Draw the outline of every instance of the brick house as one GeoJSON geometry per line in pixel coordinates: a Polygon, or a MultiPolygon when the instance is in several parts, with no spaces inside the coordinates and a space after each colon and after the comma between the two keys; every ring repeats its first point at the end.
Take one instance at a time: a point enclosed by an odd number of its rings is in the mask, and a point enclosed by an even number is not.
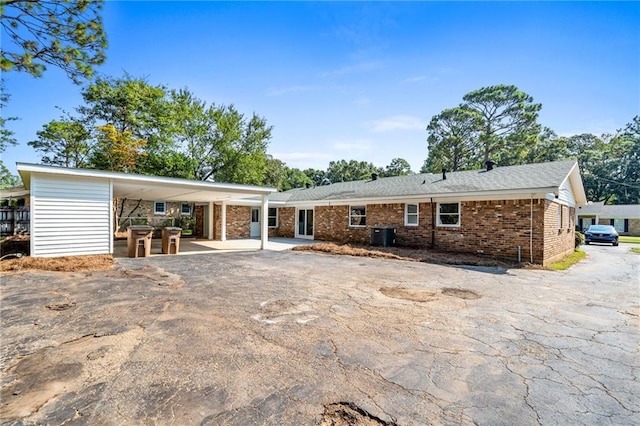
{"type": "Polygon", "coordinates": [[[590,224],[602,224],[614,226],[620,235],[640,236],[640,204],[626,205],[605,205],[604,202],[590,202],[584,205],[579,206],[576,212],[576,221],[579,230],[586,230],[590,224]]]}
{"type": "MultiPolygon", "coordinates": [[[[423,248],[433,248],[455,252],[478,253],[504,259],[528,261],[546,265],[574,251],[575,237],[575,207],[585,203],[585,194],[577,163],[573,161],[565,161],[495,168],[490,165],[487,169],[436,174],[421,174],[364,180],[297,189],[270,195],[269,202],[269,236],[311,239],[344,243],[369,244],[373,227],[394,227],[397,245],[423,248]]],[[[227,238],[246,238],[251,236],[250,223],[255,214],[251,206],[229,205],[227,211],[227,238]]],[[[221,226],[216,214],[216,230],[221,226]]]]}

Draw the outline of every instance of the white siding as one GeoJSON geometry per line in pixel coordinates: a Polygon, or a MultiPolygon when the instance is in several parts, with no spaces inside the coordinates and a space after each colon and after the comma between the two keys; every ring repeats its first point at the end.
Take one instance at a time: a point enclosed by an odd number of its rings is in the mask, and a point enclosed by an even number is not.
{"type": "Polygon", "coordinates": [[[573,189],[568,178],[559,186],[559,200],[567,204],[571,207],[576,207],[576,202],[574,194],[573,189]]]}
{"type": "Polygon", "coordinates": [[[32,220],[31,237],[31,255],[35,257],[45,257],[92,254],[105,254],[111,252],[111,225],[110,221],[111,191],[110,183],[107,179],[73,178],[33,174],[31,178],[32,220]]]}

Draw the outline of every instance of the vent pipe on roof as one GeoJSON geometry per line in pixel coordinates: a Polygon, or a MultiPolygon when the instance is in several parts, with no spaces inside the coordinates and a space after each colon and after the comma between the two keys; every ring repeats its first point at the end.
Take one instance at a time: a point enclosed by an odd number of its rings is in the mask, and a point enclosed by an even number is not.
{"type": "Polygon", "coordinates": [[[371,180],[373,181],[377,180],[378,176],[378,174],[376,173],[372,173],[371,176],[371,180]]]}
{"type": "Polygon", "coordinates": [[[448,171],[444,168],[442,168],[442,180],[446,180],[447,179],[446,175],[446,171],[448,171]]]}
{"type": "Polygon", "coordinates": [[[487,172],[488,171],[493,170],[494,166],[496,163],[491,160],[487,160],[485,163],[487,172]]]}

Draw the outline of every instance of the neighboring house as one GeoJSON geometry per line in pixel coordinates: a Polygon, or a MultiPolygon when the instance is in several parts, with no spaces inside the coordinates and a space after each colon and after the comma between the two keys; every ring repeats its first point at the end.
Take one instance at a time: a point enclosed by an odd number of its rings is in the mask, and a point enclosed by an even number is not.
{"type": "Polygon", "coordinates": [[[576,222],[580,230],[584,231],[589,225],[596,224],[604,224],[614,226],[620,235],[640,236],[640,204],[628,205],[605,205],[604,202],[590,202],[577,208],[576,212],[576,222]]]}
{"type": "MultiPolygon", "coordinates": [[[[269,231],[272,235],[348,243],[370,243],[372,227],[392,227],[396,229],[396,240],[398,245],[422,248],[433,248],[454,252],[477,253],[505,259],[528,261],[546,265],[572,252],[575,244],[575,207],[586,202],[585,194],[577,163],[572,161],[535,164],[436,174],[421,174],[384,178],[338,183],[277,193],[270,196],[270,205],[273,210],[269,218],[269,231]]],[[[231,224],[234,220],[247,221],[247,211],[227,212],[227,219],[231,224]]]]}

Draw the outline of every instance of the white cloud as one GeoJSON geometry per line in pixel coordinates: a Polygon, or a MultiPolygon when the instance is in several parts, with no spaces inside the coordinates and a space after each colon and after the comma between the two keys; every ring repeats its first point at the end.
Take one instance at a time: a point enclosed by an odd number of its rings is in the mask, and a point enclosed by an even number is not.
{"type": "Polygon", "coordinates": [[[370,151],[372,148],[372,141],[368,139],[355,139],[353,140],[335,140],[331,142],[332,148],[338,151],[363,152],[366,151],[370,151]]]}
{"type": "Polygon", "coordinates": [[[341,68],[332,71],[324,72],[320,74],[323,77],[331,77],[340,76],[348,74],[368,72],[374,70],[382,68],[382,63],[378,62],[364,62],[356,64],[345,66],[341,68]]]}
{"type": "Polygon", "coordinates": [[[295,86],[284,87],[278,88],[279,87],[270,88],[267,93],[267,96],[282,96],[287,94],[291,94],[307,92],[311,91],[316,90],[316,86],[306,86],[299,85],[295,86]]]}
{"type": "Polygon", "coordinates": [[[418,117],[406,115],[396,115],[377,120],[371,121],[367,123],[372,132],[383,132],[393,130],[423,130],[426,128],[427,124],[418,117]]]}

